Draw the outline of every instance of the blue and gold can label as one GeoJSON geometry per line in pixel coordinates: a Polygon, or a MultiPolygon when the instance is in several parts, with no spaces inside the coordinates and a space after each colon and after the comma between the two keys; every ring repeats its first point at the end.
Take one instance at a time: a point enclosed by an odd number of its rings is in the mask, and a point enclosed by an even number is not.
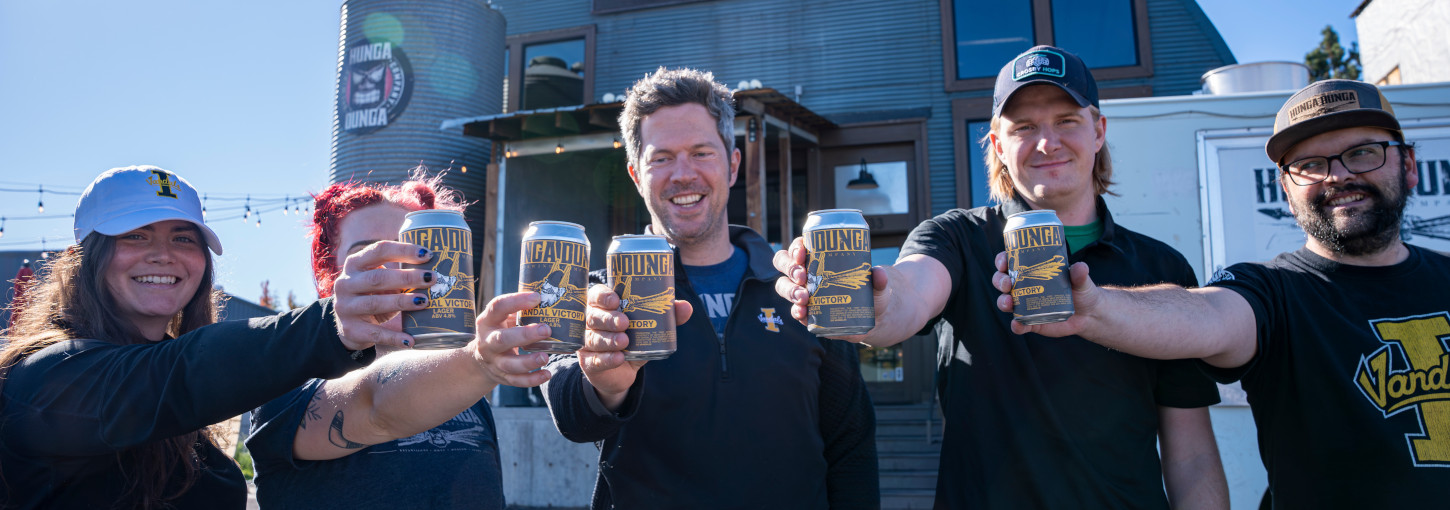
{"type": "Polygon", "coordinates": [[[1004,239],[1007,255],[1008,275],[1015,281],[1012,292],[1014,320],[1025,325],[1043,324],[1068,320],[1074,313],[1068,269],[1070,264],[1063,225],[1053,210],[1034,210],[1008,216],[1004,229],[1004,239]]]}
{"type": "Polygon", "coordinates": [[[415,211],[407,214],[399,235],[399,241],[418,245],[430,250],[430,260],[422,264],[403,264],[404,269],[427,269],[434,273],[432,284],[426,288],[409,290],[408,292],[427,292],[428,307],[421,310],[404,312],[402,318],[404,332],[415,337],[414,347],[420,349],[444,349],[462,347],[475,337],[475,275],[473,267],[472,236],[461,212],[435,209],[415,211]]]}
{"type": "Polygon", "coordinates": [[[874,297],[872,288],[870,234],[867,223],[859,210],[849,209],[814,211],[807,217],[803,230],[804,244],[809,253],[807,268],[807,290],[810,294],[807,329],[818,336],[834,336],[864,334],[874,328],[874,297]]]}
{"type": "Polygon", "coordinates": [[[523,237],[520,268],[519,287],[520,292],[535,292],[541,295],[540,306],[520,312],[518,320],[520,326],[540,323],[548,325],[551,331],[550,338],[521,348],[521,352],[541,352],[571,355],[583,346],[590,249],[590,245],[582,226],[573,223],[549,221],[537,221],[530,224],[523,237]]]}

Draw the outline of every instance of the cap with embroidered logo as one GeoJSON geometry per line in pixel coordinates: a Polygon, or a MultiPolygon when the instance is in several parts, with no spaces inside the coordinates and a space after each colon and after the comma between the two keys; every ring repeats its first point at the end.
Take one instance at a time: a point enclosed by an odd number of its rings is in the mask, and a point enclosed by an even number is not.
{"type": "Polygon", "coordinates": [[[1080,107],[1099,106],[1098,88],[1095,81],[1087,67],[1079,57],[1072,53],[1054,46],[1038,45],[1019,55],[999,71],[994,91],[992,117],[998,117],[1007,102],[1015,92],[1029,85],[1040,83],[1056,85],[1070,95],[1080,107]]]}
{"type": "Polygon", "coordinates": [[[98,176],[83,192],[77,204],[74,220],[75,239],[78,243],[93,232],[114,236],[161,221],[180,220],[193,223],[205,238],[210,249],[218,255],[222,254],[222,246],[214,232],[205,223],[200,199],[192,186],[176,174],[154,166],[141,165],[111,169],[98,176]]]}
{"type": "Polygon", "coordinates": [[[1291,96],[1277,114],[1273,132],[1265,147],[1268,157],[1277,164],[1293,145],[1324,132],[1354,127],[1380,127],[1400,134],[1401,129],[1391,105],[1377,87],[1371,84],[1354,80],[1332,79],[1313,83],[1291,96]]]}

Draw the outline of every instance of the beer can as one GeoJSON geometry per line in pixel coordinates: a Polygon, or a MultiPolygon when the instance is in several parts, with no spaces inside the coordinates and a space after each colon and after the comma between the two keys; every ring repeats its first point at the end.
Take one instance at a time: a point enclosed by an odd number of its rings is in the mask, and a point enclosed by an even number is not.
{"type": "Polygon", "coordinates": [[[538,292],[541,296],[540,306],[520,312],[518,322],[520,326],[540,323],[547,324],[551,329],[550,338],[522,347],[521,352],[527,353],[538,352],[567,354],[577,352],[583,344],[590,246],[583,226],[573,223],[554,221],[536,221],[530,223],[523,237],[518,288],[520,292],[538,292]]]}
{"type": "Polygon", "coordinates": [[[674,312],[675,289],[674,256],[672,248],[663,236],[651,235],[623,235],[614,237],[607,251],[607,284],[621,300],[620,309],[630,321],[627,333],[629,344],[624,352],[626,360],[656,360],[668,358],[676,349],[676,328],[674,312]]]}
{"type": "Polygon", "coordinates": [[[804,244],[809,253],[807,269],[807,290],[810,294],[807,329],[818,336],[834,336],[864,334],[874,328],[874,303],[871,274],[870,229],[859,209],[833,209],[812,212],[806,218],[803,229],[804,244]]]}
{"type": "Polygon", "coordinates": [[[1053,210],[1034,210],[1015,214],[1007,218],[1004,229],[1008,272],[1015,282],[1012,294],[1015,320],[1025,325],[1041,324],[1064,321],[1074,314],[1068,270],[1069,261],[1063,225],[1053,210]]]}
{"type": "Polygon", "coordinates": [[[428,298],[428,307],[422,310],[402,312],[403,331],[414,337],[414,347],[420,349],[444,349],[462,347],[475,337],[475,277],[473,265],[471,232],[461,211],[431,209],[410,212],[406,215],[399,234],[399,241],[418,245],[430,250],[430,260],[422,264],[403,264],[404,269],[425,269],[433,272],[434,276],[430,286],[420,289],[411,289],[407,292],[426,291],[428,298]]]}

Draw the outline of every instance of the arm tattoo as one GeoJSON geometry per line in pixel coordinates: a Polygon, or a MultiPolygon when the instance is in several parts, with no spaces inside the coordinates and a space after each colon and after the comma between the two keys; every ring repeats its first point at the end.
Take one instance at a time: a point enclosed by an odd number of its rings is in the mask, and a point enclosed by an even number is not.
{"type": "Polygon", "coordinates": [[[401,373],[404,367],[400,364],[394,364],[380,368],[377,373],[374,379],[378,385],[384,385],[401,373]]]}
{"type": "Polygon", "coordinates": [[[321,388],[317,388],[306,407],[304,415],[300,425],[302,429],[306,429],[309,422],[321,419],[320,410],[322,395],[321,388]]]}
{"type": "Polygon", "coordinates": [[[346,449],[360,449],[369,445],[354,442],[346,438],[343,434],[343,430],[344,414],[342,410],[338,410],[332,420],[329,432],[329,441],[335,446],[346,449]]]}

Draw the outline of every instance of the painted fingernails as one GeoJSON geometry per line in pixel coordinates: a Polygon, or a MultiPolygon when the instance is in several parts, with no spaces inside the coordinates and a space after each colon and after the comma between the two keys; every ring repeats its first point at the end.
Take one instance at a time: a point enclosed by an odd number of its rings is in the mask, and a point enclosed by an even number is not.
{"type": "Polygon", "coordinates": [[[426,283],[431,283],[434,278],[433,272],[429,271],[428,272],[424,272],[423,277],[423,281],[426,283]]]}
{"type": "Polygon", "coordinates": [[[402,342],[404,346],[410,346],[412,345],[410,340],[406,339],[405,338],[402,342]]]}
{"type": "Polygon", "coordinates": [[[418,252],[418,258],[427,258],[429,253],[429,251],[425,248],[420,248],[418,252]]]}
{"type": "Polygon", "coordinates": [[[426,298],[419,296],[415,296],[413,299],[413,304],[417,306],[423,306],[426,302],[426,298]]]}

